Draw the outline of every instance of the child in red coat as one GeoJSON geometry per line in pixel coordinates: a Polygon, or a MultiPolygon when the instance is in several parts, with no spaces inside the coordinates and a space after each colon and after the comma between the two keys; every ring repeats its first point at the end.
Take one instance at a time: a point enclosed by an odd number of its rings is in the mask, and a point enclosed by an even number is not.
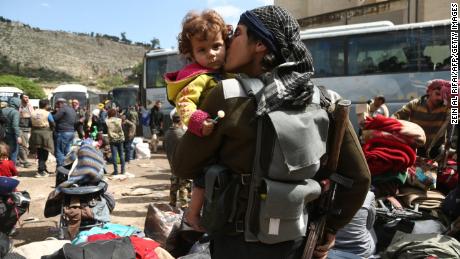
{"type": "Polygon", "coordinates": [[[0,176],[4,176],[8,177],[17,176],[18,174],[17,170],[13,161],[9,160],[9,148],[5,143],[1,142],[0,145],[0,176]]]}

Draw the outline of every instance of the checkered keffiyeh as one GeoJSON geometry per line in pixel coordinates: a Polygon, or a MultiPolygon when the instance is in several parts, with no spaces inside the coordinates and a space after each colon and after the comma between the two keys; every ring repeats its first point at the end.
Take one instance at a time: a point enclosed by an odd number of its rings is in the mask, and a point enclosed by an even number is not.
{"type": "Polygon", "coordinates": [[[272,70],[269,76],[265,76],[264,80],[267,85],[264,89],[262,98],[258,102],[257,114],[259,115],[273,111],[282,106],[305,106],[310,101],[313,90],[313,85],[310,80],[313,73],[313,60],[311,54],[304,44],[300,39],[300,27],[296,20],[284,9],[278,6],[271,5],[258,8],[243,13],[240,22],[244,21],[243,24],[248,23],[248,19],[244,19],[244,16],[256,17],[259,21],[248,26],[254,27],[260,24],[274,36],[276,49],[275,54],[282,63],[272,70]]]}

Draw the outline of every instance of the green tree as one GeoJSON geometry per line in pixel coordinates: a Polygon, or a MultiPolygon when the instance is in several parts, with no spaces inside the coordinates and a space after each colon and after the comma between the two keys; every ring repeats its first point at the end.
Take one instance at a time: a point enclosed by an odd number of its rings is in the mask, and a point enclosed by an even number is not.
{"type": "Polygon", "coordinates": [[[121,42],[126,42],[127,38],[126,37],[126,32],[122,32],[121,35],[121,42]]]}
{"type": "Polygon", "coordinates": [[[123,85],[124,84],[124,80],[122,76],[120,75],[110,75],[112,76],[108,76],[98,79],[97,82],[97,87],[102,90],[109,90],[115,87],[118,87],[123,85]]]}
{"type": "Polygon", "coordinates": [[[160,48],[160,43],[159,39],[154,37],[150,42],[151,42],[151,49],[156,49],[160,48]]]}
{"type": "Polygon", "coordinates": [[[20,89],[32,99],[41,99],[46,98],[46,94],[40,86],[34,82],[26,78],[18,76],[10,75],[0,75],[0,86],[11,86],[16,87],[20,89]]]}

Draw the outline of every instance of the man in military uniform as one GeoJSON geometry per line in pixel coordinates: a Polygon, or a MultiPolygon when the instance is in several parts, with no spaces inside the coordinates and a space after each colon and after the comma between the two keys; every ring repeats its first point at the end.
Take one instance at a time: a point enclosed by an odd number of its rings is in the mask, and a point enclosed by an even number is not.
{"type": "MultiPolygon", "coordinates": [[[[238,204],[230,202],[227,206],[237,206],[237,212],[246,210],[248,201],[247,183],[252,181],[244,175],[253,175],[258,123],[257,118],[265,117],[274,111],[290,109],[299,112],[312,102],[313,86],[310,78],[313,73],[313,64],[311,55],[299,37],[300,28],[295,19],[283,8],[276,6],[265,6],[243,13],[228,48],[224,68],[227,72],[243,74],[237,84],[226,84],[226,79],[209,92],[199,108],[208,114],[209,118],[215,118],[219,109],[225,112],[225,118],[219,120],[212,134],[203,139],[186,132],[179,143],[174,154],[173,164],[174,172],[178,177],[193,178],[200,176],[208,164],[218,164],[227,168],[236,177],[241,176],[238,204]],[[262,82],[262,86],[251,93],[241,82],[252,81],[262,82]]],[[[334,205],[342,213],[327,218],[325,242],[316,247],[314,254],[316,258],[325,258],[329,249],[333,246],[336,231],[348,223],[361,206],[369,189],[370,181],[370,174],[358,140],[349,121],[348,123],[341,148],[338,167],[339,173],[353,180],[353,188],[338,188],[334,205]]],[[[305,244],[305,235],[282,242],[267,243],[247,239],[246,233],[248,225],[235,225],[234,232],[211,236],[211,250],[212,258],[300,258],[305,244]]],[[[299,140],[300,146],[312,152],[306,156],[315,155],[315,147],[306,147],[312,143],[299,140]]],[[[279,205],[281,212],[291,207],[287,199],[285,204],[279,205]]],[[[274,230],[278,230],[279,218],[270,223],[274,230]]],[[[270,144],[275,136],[263,139],[263,144],[270,144]]],[[[261,156],[260,167],[266,165],[261,156]]],[[[255,219],[254,225],[260,223],[261,219],[255,219]]],[[[272,231],[271,235],[277,235],[278,231],[272,231]]],[[[243,212],[243,220],[247,220],[243,212]]],[[[316,126],[311,125],[313,131],[316,126]]]]}
{"type": "MultiPolygon", "coordinates": [[[[176,207],[177,203],[177,199],[179,195],[179,202],[181,208],[186,208],[188,205],[188,198],[190,194],[191,190],[191,181],[187,179],[183,179],[173,174],[172,172],[170,180],[171,181],[170,192],[170,200],[169,204],[173,207],[176,207]]],[[[172,116],[172,125],[168,130],[165,135],[165,145],[164,145],[168,161],[169,161],[172,170],[173,170],[172,159],[176,146],[178,142],[185,132],[181,122],[180,117],[176,112],[172,116]]]]}
{"type": "Polygon", "coordinates": [[[22,165],[26,168],[31,166],[27,159],[28,156],[29,140],[31,132],[31,115],[34,110],[32,105],[29,100],[29,96],[25,94],[21,94],[20,98],[21,100],[21,104],[19,108],[20,118],[19,122],[20,132],[22,140],[22,144],[19,145],[19,153],[18,160],[16,164],[18,166],[22,165]]]}

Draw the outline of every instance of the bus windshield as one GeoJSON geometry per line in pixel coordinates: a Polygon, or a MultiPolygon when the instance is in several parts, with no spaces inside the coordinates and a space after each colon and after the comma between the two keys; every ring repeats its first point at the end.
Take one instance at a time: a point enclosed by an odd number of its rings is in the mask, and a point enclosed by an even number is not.
{"type": "Polygon", "coordinates": [[[116,106],[122,108],[120,109],[125,109],[131,106],[136,106],[138,102],[138,89],[136,88],[114,88],[111,92],[113,102],[114,102],[116,106]]]}
{"type": "Polygon", "coordinates": [[[67,100],[68,102],[73,99],[77,99],[79,102],[80,107],[86,107],[87,103],[87,101],[86,94],[82,92],[56,92],[58,93],[54,93],[52,97],[52,104],[54,104],[58,98],[63,98],[67,100]]]}
{"type": "Polygon", "coordinates": [[[180,69],[185,66],[186,62],[184,58],[183,58],[175,52],[165,55],[158,55],[150,56],[146,57],[145,62],[145,70],[146,72],[144,78],[145,101],[146,106],[149,107],[153,104],[154,101],[159,100],[163,103],[163,109],[171,111],[172,107],[167,100],[166,95],[166,89],[165,91],[166,84],[164,80],[164,73],[176,71],[180,69]]]}
{"type": "Polygon", "coordinates": [[[174,54],[174,55],[161,56],[157,56],[147,59],[146,64],[146,68],[147,72],[146,77],[146,88],[161,88],[166,86],[164,79],[164,74],[168,72],[176,71],[180,69],[185,65],[185,61],[178,55],[174,54]]]}

